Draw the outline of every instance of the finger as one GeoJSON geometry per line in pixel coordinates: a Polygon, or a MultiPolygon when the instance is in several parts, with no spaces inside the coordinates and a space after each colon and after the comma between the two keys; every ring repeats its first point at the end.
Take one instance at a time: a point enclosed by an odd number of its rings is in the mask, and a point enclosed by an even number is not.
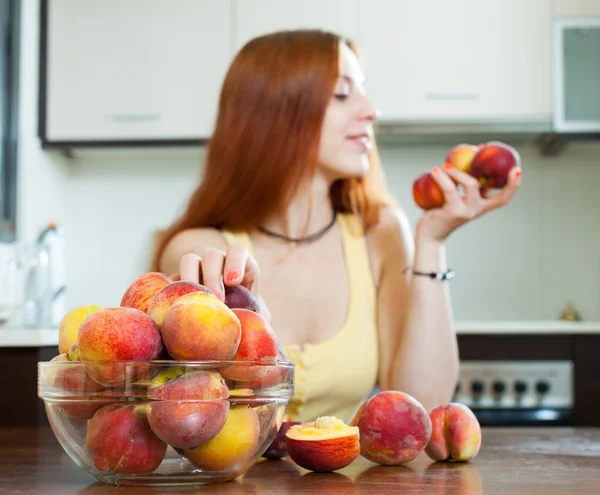
{"type": "Polygon", "coordinates": [[[203,280],[202,284],[211,290],[220,300],[224,301],[225,297],[222,276],[225,258],[225,252],[214,250],[210,250],[205,252],[202,257],[201,264],[203,280]]]}
{"type": "Polygon", "coordinates": [[[180,278],[181,280],[190,281],[195,283],[199,283],[200,279],[200,269],[201,257],[193,253],[187,253],[180,258],[179,268],[180,278]]]}
{"type": "Polygon", "coordinates": [[[471,212],[476,215],[482,210],[482,205],[480,189],[481,185],[477,179],[470,175],[456,168],[446,168],[445,170],[449,177],[462,186],[464,191],[464,201],[471,212]]]}
{"type": "Polygon", "coordinates": [[[243,245],[237,244],[233,244],[228,247],[225,259],[225,264],[223,272],[224,280],[227,285],[232,286],[239,284],[243,280],[247,261],[249,254],[248,250],[243,245]]]}
{"type": "Polygon", "coordinates": [[[241,284],[248,288],[253,294],[258,295],[260,294],[260,271],[258,263],[252,255],[248,254],[245,267],[244,274],[241,284]]]}
{"type": "Polygon", "coordinates": [[[507,185],[501,189],[499,193],[489,198],[484,200],[483,209],[486,212],[497,208],[509,202],[520,187],[522,171],[520,167],[514,167],[509,173],[507,185]]]}
{"type": "Polygon", "coordinates": [[[436,166],[431,173],[435,181],[443,192],[446,204],[453,208],[457,208],[462,206],[462,201],[459,195],[456,185],[452,180],[449,175],[436,166]]]}

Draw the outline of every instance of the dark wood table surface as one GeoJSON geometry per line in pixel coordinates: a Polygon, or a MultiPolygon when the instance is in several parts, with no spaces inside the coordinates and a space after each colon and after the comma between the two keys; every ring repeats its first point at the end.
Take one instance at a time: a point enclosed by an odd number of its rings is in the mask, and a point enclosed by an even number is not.
{"type": "Polygon", "coordinates": [[[118,487],[100,484],[73,463],[64,452],[49,428],[0,428],[0,494],[94,495],[196,493],[259,494],[341,494],[345,495],[366,494],[444,494],[461,495],[490,494],[515,495],[522,494],[567,495],[600,494],[600,428],[514,428],[510,429],[484,428],[482,449],[477,457],[469,463],[434,463],[424,455],[404,466],[391,467],[376,465],[360,457],[349,466],[335,473],[320,474],[307,472],[288,460],[276,461],[260,461],[237,480],[223,484],[193,487],[118,487]]]}

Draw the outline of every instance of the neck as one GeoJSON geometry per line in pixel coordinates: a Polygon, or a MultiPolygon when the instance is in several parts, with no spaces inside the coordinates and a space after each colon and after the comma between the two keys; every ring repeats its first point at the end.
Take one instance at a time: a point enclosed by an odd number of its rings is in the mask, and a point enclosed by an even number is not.
{"type": "Polygon", "coordinates": [[[312,182],[305,187],[301,187],[291,201],[286,210],[276,213],[260,226],[270,231],[292,238],[302,238],[317,232],[330,224],[334,212],[329,197],[330,182],[321,177],[315,177],[312,182]]]}

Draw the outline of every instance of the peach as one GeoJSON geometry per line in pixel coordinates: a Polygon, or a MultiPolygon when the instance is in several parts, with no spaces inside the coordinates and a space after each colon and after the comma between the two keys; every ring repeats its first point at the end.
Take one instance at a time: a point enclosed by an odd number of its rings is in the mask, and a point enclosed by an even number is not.
{"type": "Polygon", "coordinates": [[[145,412],[145,406],[125,405],[108,405],[97,411],[88,423],[86,438],[86,447],[96,469],[103,471],[113,471],[118,473],[133,474],[150,473],[159,467],[166,453],[167,445],[156,436],[149,427],[145,412]]]}
{"type": "Polygon", "coordinates": [[[158,293],[158,292],[172,281],[168,276],[163,273],[157,272],[149,272],[143,274],[136,278],[128,288],[122,297],[120,306],[134,308],[146,312],[151,301],[158,293]]]}
{"type": "Polygon", "coordinates": [[[414,182],[412,190],[415,203],[420,207],[425,210],[442,207],[445,201],[444,195],[442,190],[433,177],[431,173],[426,173],[417,178],[414,182]]]}
{"type": "Polygon", "coordinates": [[[484,188],[503,188],[507,183],[510,170],[515,167],[520,166],[520,156],[516,149],[504,143],[496,141],[492,141],[481,145],[471,164],[470,172],[472,176],[478,179],[484,188]]]}
{"type": "MultiPolygon", "coordinates": [[[[79,329],[78,346],[81,361],[94,361],[153,360],[161,355],[163,348],[159,328],[152,318],[140,310],[133,308],[118,307],[99,310],[87,316],[82,322],[79,329]]],[[[125,378],[126,368],[125,363],[99,363],[89,365],[87,370],[92,378],[102,384],[113,385],[121,383],[125,378]]],[[[142,372],[142,365],[136,367],[142,372]]]]}
{"type": "MultiPolygon", "coordinates": [[[[47,369],[47,374],[44,378],[45,383],[51,387],[59,389],[58,393],[70,397],[71,399],[58,402],[56,407],[61,410],[68,416],[74,419],[86,420],[91,418],[97,410],[108,403],[101,400],[92,401],[88,395],[101,391],[103,387],[91,379],[87,374],[83,366],[73,366],[66,366],[54,369],[52,368],[47,369]]],[[[51,362],[69,362],[68,355],[63,353],[58,355],[51,359],[51,362]]]]}
{"type": "Polygon", "coordinates": [[[245,287],[241,285],[237,285],[235,286],[225,286],[225,304],[231,309],[247,309],[257,313],[260,312],[260,306],[254,295],[245,287]]]}
{"type": "Polygon", "coordinates": [[[78,342],[77,341],[72,344],[67,352],[67,356],[70,361],[79,361],[80,359],[80,354],[78,342]]]}
{"type": "Polygon", "coordinates": [[[425,450],[426,454],[432,459],[438,461],[452,460],[459,461],[468,461],[477,455],[481,445],[482,435],[480,425],[474,413],[466,405],[458,403],[451,403],[446,405],[440,405],[430,410],[429,414],[432,424],[432,433],[431,438],[425,450]]]}
{"type": "Polygon", "coordinates": [[[315,421],[304,423],[290,427],[286,434],[287,451],[291,459],[300,466],[311,471],[322,472],[328,472],[341,469],[354,461],[360,453],[359,428],[355,426],[348,426],[340,419],[330,416],[318,417],[315,421]]]}
{"type": "Polygon", "coordinates": [[[236,353],[241,339],[241,324],[234,312],[215,296],[207,292],[193,292],[180,297],[171,307],[165,316],[162,329],[162,338],[169,355],[176,360],[231,360],[236,353]]]}
{"type": "Polygon", "coordinates": [[[209,292],[212,294],[211,290],[199,284],[188,281],[177,281],[169,284],[162,288],[151,301],[146,312],[161,328],[165,315],[170,307],[179,297],[192,292],[209,292]]]}
{"type": "Polygon", "coordinates": [[[247,406],[239,406],[230,409],[225,425],[217,435],[204,444],[192,449],[183,450],[185,457],[194,465],[202,469],[212,471],[231,470],[239,472],[246,468],[258,445],[260,431],[259,420],[255,411],[247,406]]]}
{"type": "Polygon", "coordinates": [[[217,371],[199,370],[172,377],[168,377],[170,370],[164,370],[152,380],[148,390],[148,397],[151,401],[148,413],[148,421],[153,432],[162,440],[171,446],[184,449],[199,446],[214,437],[224,427],[229,409],[228,395],[229,391],[222,376],[217,371]]]}
{"type": "MultiPolygon", "coordinates": [[[[232,309],[233,313],[237,316],[241,325],[241,339],[237,350],[232,359],[236,361],[254,361],[266,364],[270,363],[274,364],[277,359],[279,351],[276,337],[269,323],[257,313],[246,309],[232,309]]],[[[255,380],[265,376],[274,369],[269,366],[245,364],[238,364],[228,368],[224,368],[221,372],[228,379],[239,381],[255,380]]]]}
{"type": "Polygon", "coordinates": [[[102,309],[102,306],[94,305],[83,305],[74,308],[67,312],[62,319],[59,328],[59,341],[58,345],[59,353],[63,354],[68,352],[70,347],[77,341],[79,327],[84,318],[95,311],[102,309]]]}
{"type": "Polygon", "coordinates": [[[461,172],[470,173],[470,167],[474,157],[478,152],[480,147],[470,144],[463,143],[452,148],[448,153],[446,157],[445,165],[463,171],[461,172]]]}
{"type": "Polygon", "coordinates": [[[371,461],[386,465],[397,465],[406,463],[417,457],[425,448],[430,440],[432,429],[431,421],[427,411],[420,402],[410,395],[399,391],[383,391],[370,398],[360,407],[351,423],[359,427],[360,433],[361,455],[371,461]]]}
{"type": "MultiPolygon", "coordinates": [[[[237,387],[253,389],[258,389],[267,388],[275,386],[281,386],[285,383],[289,383],[293,382],[294,372],[294,368],[272,367],[268,366],[269,370],[264,376],[257,379],[233,382],[233,386],[237,387]]],[[[277,362],[281,363],[290,362],[278,342],[279,351],[277,359],[277,362]]]]}

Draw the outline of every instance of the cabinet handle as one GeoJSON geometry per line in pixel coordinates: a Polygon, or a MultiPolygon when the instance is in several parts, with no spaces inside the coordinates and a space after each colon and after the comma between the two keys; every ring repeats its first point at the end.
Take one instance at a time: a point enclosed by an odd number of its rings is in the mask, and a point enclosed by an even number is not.
{"type": "Polygon", "coordinates": [[[468,91],[428,91],[426,94],[426,98],[430,100],[476,100],[480,98],[480,93],[476,92],[468,91]]]}
{"type": "Polygon", "coordinates": [[[161,115],[158,113],[120,113],[116,114],[112,114],[111,117],[112,120],[118,122],[141,121],[156,121],[161,119],[161,115]]]}

